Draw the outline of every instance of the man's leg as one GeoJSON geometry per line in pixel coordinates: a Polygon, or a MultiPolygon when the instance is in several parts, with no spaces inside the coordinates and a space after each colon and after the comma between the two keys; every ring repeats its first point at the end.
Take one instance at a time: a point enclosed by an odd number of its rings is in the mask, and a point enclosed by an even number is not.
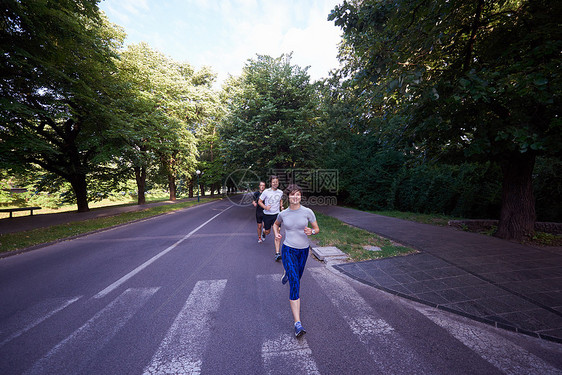
{"type": "Polygon", "coordinates": [[[262,231],[262,223],[257,223],[257,229],[258,239],[261,243],[262,231]]]}

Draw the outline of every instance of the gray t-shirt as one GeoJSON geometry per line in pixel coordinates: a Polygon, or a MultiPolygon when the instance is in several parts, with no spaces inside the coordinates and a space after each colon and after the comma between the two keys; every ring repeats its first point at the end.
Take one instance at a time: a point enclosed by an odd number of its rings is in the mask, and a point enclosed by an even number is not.
{"type": "Polygon", "coordinates": [[[279,213],[280,209],[280,202],[282,198],[283,194],[282,190],[278,189],[274,190],[270,188],[268,188],[260,195],[259,199],[261,199],[265,206],[271,206],[269,210],[264,209],[264,213],[267,215],[274,215],[279,213]]]}
{"type": "Polygon", "coordinates": [[[310,209],[301,205],[299,209],[295,210],[288,208],[279,213],[277,220],[278,222],[283,224],[283,228],[285,228],[285,238],[283,243],[288,246],[293,248],[300,249],[308,248],[310,244],[308,237],[304,232],[304,228],[307,227],[309,222],[311,223],[316,222],[316,218],[314,212],[310,209]]]}

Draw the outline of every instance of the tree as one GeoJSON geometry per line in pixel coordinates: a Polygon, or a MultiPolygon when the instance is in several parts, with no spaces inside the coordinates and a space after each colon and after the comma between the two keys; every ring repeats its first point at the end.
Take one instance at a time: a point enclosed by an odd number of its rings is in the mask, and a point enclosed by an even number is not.
{"type": "Polygon", "coordinates": [[[240,77],[231,79],[225,87],[227,94],[227,114],[223,121],[219,132],[223,141],[223,152],[225,159],[229,161],[231,169],[250,168],[257,173],[264,174],[273,168],[306,168],[312,166],[314,153],[317,148],[317,120],[318,102],[314,87],[309,81],[307,70],[291,64],[291,55],[282,55],[277,58],[259,55],[254,59],[248,60],[240,77]]]}
{"type": "Polygon", "coordinates": [[[519,240],[534,232],[535,206],[532,189],[532,174],[536,155],[560,156],[562,148],[560,85],[560,52],[562,45],[562,32],[558,25],[562,10],[562,3],[545,0],[524,1],[507,0],[499,1],[477,0],[473,1],[447,0],[382,1],[366,0],[362,1],[345,1],[334,9],[330,17],[344,32],[344,41],[340,54],[345,66],[342,72],[370,106],[370,116],[386,119],[381,125],[402,135],[424,157],[449,161],[491,160],[501,166],[503,171],[503,193],[499,227],[496,235],[502,238],[519,240]]]}
{"type": "Polygon", "coordinates": [[[129,81],[132,94],[123,100],[128,115],[127,124],[122,134],[126,139],[128,145],[124,153],[135,172],[139,194],[139,204],[143,200],[147,169],[157,163],[160,174],[168,184],[171,200],[176,200],[176,179],[183,174],[188,175],[195,170],[197,151],[194,133],[197,124],[204,116],[202,109],[209,98],[201,93],[209,88],[215,76],[205,67],[196,73],[188,63],[179,63],[150,48],[145,42],[128,47],[122,54],[120,65],[120,72],[124,80],[129,81]]]}
{"type": "Polygon", "coordinates": [[[88,192],[87,181],[97,173],[102,175],[109,171],[102,166],[111,157],[108,148],[111,127],[119,123],[119,116],[112,106],[114,94],[119,90],[119,83],[114,79],[116,50],[122,41],[123,34],[100,15],[96,1],[87,0],[47,1],[14,1],[3,2],[0,35],[0,164],[11,167],[18,166],[24,168],[37,166],[71,183],[79,211],[88,211],[88,192]]]}

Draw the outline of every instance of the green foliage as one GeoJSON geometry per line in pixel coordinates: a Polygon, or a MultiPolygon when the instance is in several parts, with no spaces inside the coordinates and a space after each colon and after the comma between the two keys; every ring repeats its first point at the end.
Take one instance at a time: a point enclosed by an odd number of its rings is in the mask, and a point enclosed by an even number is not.
{"type": "MultiPolygon", "coordinates": [[[[562,147],[561,108],[560,51],[562,47],[562,29],[558,26],[562,13],[562,3],[543,0],[464,1],[460,0],[415,1],[405,0],[393,1],[365,0],[361,1],[346,1],[335,7],[330,17],[344,31],[344,41],[340,50],[340,59],[344,65],[339,74],[343,89],[354,92],[357,111],[353,118],[361,120],[368,132],[381,137],[381,144],[391,144],[407,154],[417,155],[430,163],[461,164],[471,161],[479,163],[492,161],[503,168],[504,199],[498,234],[505,238],[517,238],[532,230],[535,213],[532,193],[529,189],[533,163],[538,154],[560,159],[562,147]],[[525,228],[516,233],[514,228],[525,228]]],[[[438,172],[430,181],[410,181],[412,190],[420,185],[436,191],[415,193],[416,201],[406,204],[419,209],[447,191],[442,186],[455,187],[450,181],[454,176],[438,172]]],[[[455,208],[457,199],[453,198],[441,202],[435,201],[444,211],[455,208]]],[[[419,178],[427,175],[423,170],[419,178]]]]}
{"type": "Polygon", "coordinates": [[[426,163],[409,167],[402,170],[396,181],[395,200],[393,206],[397,210],[424,213],[432,213],[452,215],[457,217],[478,218],[494,218],[498,216],[501,191],[501,187],[498,182],[499,169],[490,163],[482,164],[467,163],[460,165],[430,164],[426,163]]]}
{"type": "Polygon", "coordinates": [[[0,166],[24,170],[37,166],[71,183],[80,209],[87,210],[87,192],[86,175],[104,175],[106,169],[96,168],[111,157],[106,148],[110,135],[110,127],[118,125],[119,119],[112,107],[113,97],[120,85],[115,78],[115,50],[120,45],[123,35],[100,16],[96,1],[69,0],[63,2],[41,1],[22,2],[9,0],[3,9],[0,33],[0,120],[0,166]]]}
{"type": "Polygon", "coordinates": [[[537,212],[539,221],[554,222],[562,222],[562,160],[555,158],[538,158],[534,172],[534,189],[536,198],[537,212]]]}
{"type": "Polygon", "coordinates": [[[256,59],[249,59],[243,70],[242,76],[229,82],[226,88],[228,112],[221,124],[219,131],[222,141],[222,149],[225,159],[229,164],[231,169],[250,168],[265,176],[270,168],[311,168],[314,152],[318,147],[316,135],[317,129],[317,102],[314,87],[309,82],[309,76],[305,69],[290,64],[291,55],[283,55],[278,58],[258,55],[256,59]]]}
{"type": "Polygon", "coordinates": [[[125,158],[127,167],[145,168],[150,178],[155,182],[174,184],[176,178],[192,175],[196,168],[197,146],[195,134],[200,127],[216,114],[215,104],[218,100],[210,88],[215,77],[207,67],[196,73],[188,63],[179,63],[150,48],[146,43],[129,46],[122,54],[119,64],[121,78],[129,84],[130,95],[122,98],[121,103],[127,114],[125,127],[119,130],[124,142],[122,154],[125,158]]]}

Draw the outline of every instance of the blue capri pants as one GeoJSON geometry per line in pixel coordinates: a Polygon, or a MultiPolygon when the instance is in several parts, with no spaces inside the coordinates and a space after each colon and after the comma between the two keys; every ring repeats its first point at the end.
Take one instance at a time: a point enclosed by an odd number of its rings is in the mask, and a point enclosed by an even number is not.
{"type": "Polygon", "coordinates": [[[309,248],[300,249],[296,249],[283,244],[281,249],[283,265],[287,276],[290,288],[290,300],[295,300],[299,299],[300,284],[300,280],[303,274],[309,253],[309,248]]]}

